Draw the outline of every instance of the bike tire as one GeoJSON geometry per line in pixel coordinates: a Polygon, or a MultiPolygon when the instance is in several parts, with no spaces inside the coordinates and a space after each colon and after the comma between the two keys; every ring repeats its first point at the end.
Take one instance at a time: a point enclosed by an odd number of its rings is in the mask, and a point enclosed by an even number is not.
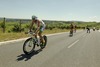
{"type": "Polygon", "coordinates": [[[47,44],[47,36],[44,35],[43,37],[45,41],[44,46],[45,48],[47,44]]]}
{"type": "Polygon", "coordinates": [[[70,31],[70,35],[68,36],[72,37],[73,35],[73,31],[70,31]]]}
{"type": "Polygon", "coordinates": [[[24,42],[23,47],[23,52],[27,55],[31,54],[34,50],[35,48],[35,44],[33,40],[32,39],[33,38],[29,38],[24,42]],[[33,41],[33,45],[32,43],[33,46],[31,50],[30,51],[26,51],[25,46],[26,48],[27,44],[31,39],[33,41]]]}

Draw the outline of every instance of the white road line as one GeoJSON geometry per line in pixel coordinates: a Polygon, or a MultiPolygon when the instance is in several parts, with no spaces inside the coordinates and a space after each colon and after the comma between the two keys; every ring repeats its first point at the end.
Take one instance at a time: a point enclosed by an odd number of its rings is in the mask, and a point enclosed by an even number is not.
{"type": "Polygon", "coordinates": [[[76,41],[67,47],[70,48],[78,42],[80,40],[78,40],[76,41]]]}
{"type": "MultiPolygon", "coordinates": [[[[24,40],[25,40],[29,37],[25,38],[24,38],[13,40],[8,41],[0,42],[0,45],[10,43],[18,42],[24,40]]],[[[48,36],[59,35],[59,34],[70,33],[68,32],[61,32],[61,33],[49,34],[45,35],[48,36]]],[[[80,29],[79,33],[81,31],[80,29]]]]}
{"type": "Polygon", "coordinates": [[[24,38],[20,39],[12,40],[8,41],[0,42],[0,45],[8,43],[12,43],[22,41],[27,39],[28,38],[24,38]]]}
{"type": "MultiPolygon", "coordinates": [[[[0,46],[1,45],[9,43],[12,43],[22,41],[27,39],[29,37],[25,38],[13,40],[8,41],[0,42],[0,46]]],[[[61,33],[49,34],[45,36],[50,36],[62,34],[67,33],[69,32],[63,32],[61,33]]]]}
{"type": "Polygon", "coordinates": [[[59,35],[60,34],[69,33],[67,32],[63,32],[61,33],[49,34],[45,36],[48,36],[59,35]]]}

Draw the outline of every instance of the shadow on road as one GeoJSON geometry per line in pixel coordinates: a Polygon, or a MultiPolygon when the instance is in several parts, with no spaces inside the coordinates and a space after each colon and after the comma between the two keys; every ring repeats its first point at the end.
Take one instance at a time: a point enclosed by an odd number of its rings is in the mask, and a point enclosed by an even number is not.
{"type": "Polygon", "coordinates": [[[17,60],[18,61],[24,60],[25,58],[25,61],[29,61],[27,60],[31,59],[32,56],[36,55],[42,51],[42,49],[38,49],[40,50],[37,50],[30,54],[31,55],[22,54],[18,56],[16,57],[18,57],[17,60]]]}

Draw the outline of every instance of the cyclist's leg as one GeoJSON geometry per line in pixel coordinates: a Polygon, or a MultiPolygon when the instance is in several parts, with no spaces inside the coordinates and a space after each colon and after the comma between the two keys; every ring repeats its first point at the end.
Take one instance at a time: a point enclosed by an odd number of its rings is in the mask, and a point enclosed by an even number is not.
{"type": "Polygon", "coordinates": [[[45,42],[45,41],[43,37],[42,36],[43,30],[44,32],[45,27],[40,27],[40,30],[38,34],[39,34],[40,39],[44,44],[45,42]]]}
{"type": "Polygon", "coordinates": [[[90,34],[90,30],[89,28],[89,32],[90,34]]]}
{"type": "MultiPolygon", "coordinates": [[[[35,34],[35,37],[37,46],[39,46],[38,43],[38,37],[37,39],[38,34],[35,34]]],[[[37,30],[33,31],[36,32],[36,31],[37,30]]]]}
{"type": "Polygon", "coordinates": [[[87,32],[88,34],[88,30],[87,28],[87,32]]]}
{"type": "Polygon", "coordinates": [[[39,46],[37,35],[36,33],[35,37],[36,39],[36,45],[39,46]]]}
{"type": "MultiPolygon", "coordinates": [[[[35,34],[35,38],[37,39],[39,38],[37,38],[38,34],[35,34]]],[[[36,32],[36,28],[35,31],[33,32],[36,32]]]]}
{"type": "Polygon", "coordinates": [[[39,34],[40,41],[44,43],[44,40],[42,36],[42,32],[37,33],[39,34]]]}

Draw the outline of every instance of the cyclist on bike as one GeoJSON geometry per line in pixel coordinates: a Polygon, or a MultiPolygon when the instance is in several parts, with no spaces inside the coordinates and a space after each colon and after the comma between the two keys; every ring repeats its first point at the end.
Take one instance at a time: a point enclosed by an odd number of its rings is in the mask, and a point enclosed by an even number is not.
{"type": "Polygon", "coordinates": [[[76,30],[77,26],[75,24],[74,26],[74,33],[76,33],[76,30]]]}
{"type": "Polygon", "coordinates": [[[73,23],[73,21],[70,25],[70,34],[74,35],[73,34],[73,30],[74,32],[75,27],[73,23]]]}
{"type": "Polygon", "coordinates": [[[97,28],[93,27],[93,31],[95,31],[95,29],[97,28]]]}
{"type": "Polygon", "coordinates": [[[90,28],[87,24],[87,28],[86,26],[87,29],[87,33],[90,33],[90,28]]]}
{"type": "Polygon", "coordinates": [[[38,34],[40,38],[40,41],[42,41],[43,45],[45,41],[44,40],[42,36],[42,34],[45,28],[45,23],[37,17],[34,15],[32,17],[32,22],[30,26],[30,32],[32,32],[32,28],[34,24],[36,24],[36,28],[37,27],[35,31],[35,35],[36,33],[35,38],[36,36],[36,39],[38,34]]]}

